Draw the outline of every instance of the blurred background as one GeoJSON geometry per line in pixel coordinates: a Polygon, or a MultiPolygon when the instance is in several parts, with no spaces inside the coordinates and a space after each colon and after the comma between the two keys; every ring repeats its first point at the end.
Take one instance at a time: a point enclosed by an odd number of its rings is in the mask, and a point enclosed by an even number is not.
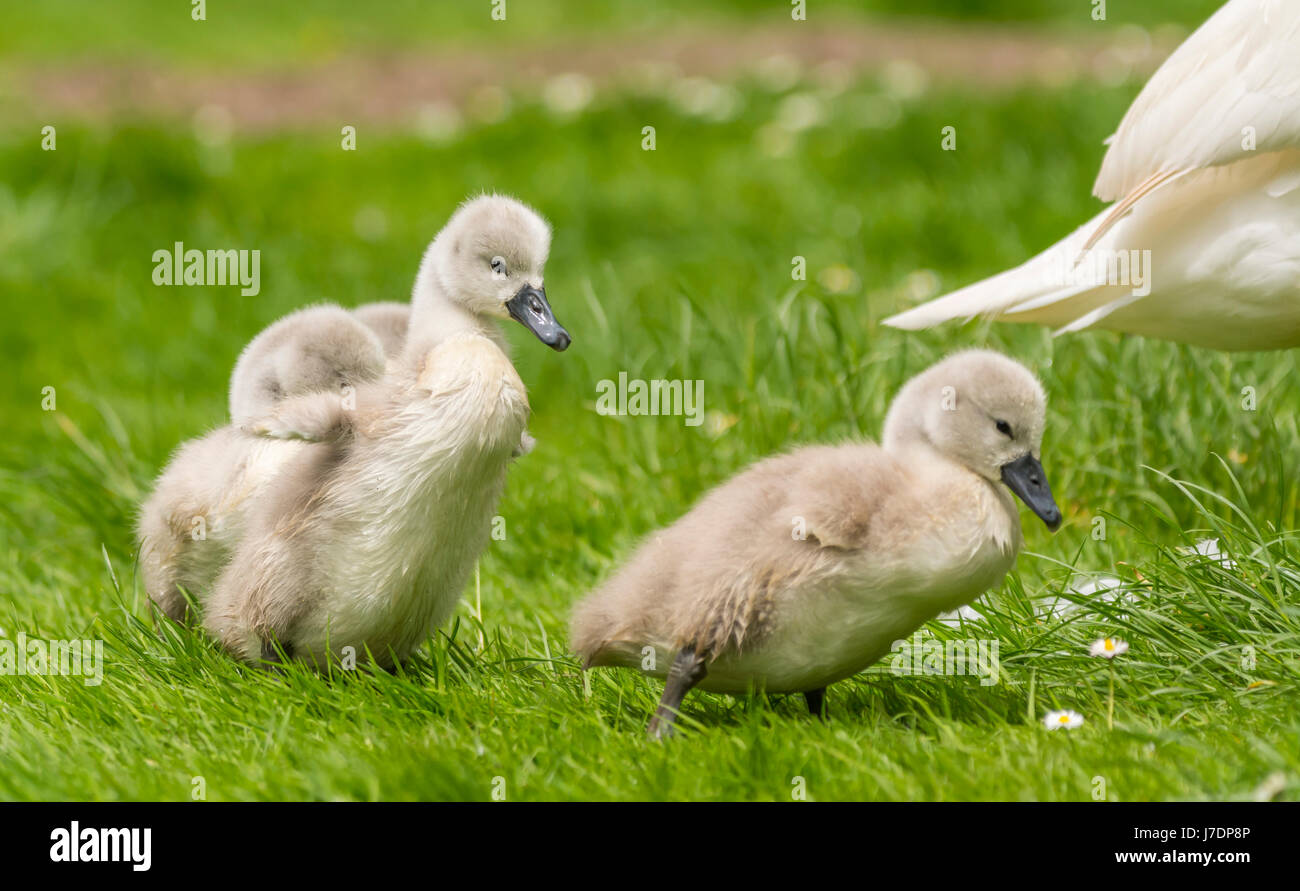
{"type": "MultiPolygon", "coordinates": [[[[405,299],[422,249],[459,200],[486,189],[509,192],[541,209],[558,231],[548,278],[559,314],[585,348],[563,357],[518,351],[537,386],[535,405],[545,426],[552,397],[571,407],[592,394],[591,381],[654,359],[649,375],[700,377],[767,406],[760,425],[740,439],[756,450],[782,446],[790,435],[830,435],[874,416],[900,366],[860,389],[838,386],[871,362],[970,340],[970,331],[908,338],[873,328],[888,313],[1022,260],[1095,212],[1089,189],[1107,137],[1147,74],[1216,4],[1214,0],[1109,2],[1103,22],[1085,0],[817,0],[800,22],[788,2],[514,0],[498,22],[493,2],[314,2],[288,9],[246,0],[210,4],[197,22],[190,4],[159,1],[4,3],[0,53],[0,280],[8,315],[0,346],[9,363],[19,462],[52,420],[19,408],[46,385],[85,405],[109,406],[130,433],[131,478],[146,478],[180,437],[220,418],[225,377],[240,347],[265,324],[305,302],[405,299]],[[248,298],[229,288],[154,288],[151,253],[174,244],[261,250],[262,293],[248,298]],[[801,429],[800,417],[779,417],[785,399],[810,407],[822,386],[835,409],[832,428],[801,429]],[[760,392],[766,378],[741,358],[772,362],[779,345],[802,391],[760,392]],[[792,335],[809,311],[838,322],[834,352],[792,335]],[[808,282],[790,282],[792,256],[807,258],[808,282]],[[956,127],[958,151],[939,151],[941,128],[956,127]],[[342,128],[356,127],[356,151],[342,151],[342,128]],[[642,151],[643,127],[655,127],[656,151],[642,151]],[[45,128],[54,128],[56,151],[42,151],[45,128]]],[[[721,424],[744,408],[712,389],[721,424]]],[[[1041,344],[1040,331],[1003,335],[1041,344]]]]}
{"type": "MultiPolygon", "coordinates": [[[[407,300],[421,252],[460,200],[483,191],[505,191],[540,209],[556,229],[546,289],[575,346],[557,355],[510,326],[516,362],[530,390],[538,448],[511,478],[500,509],[515,531],[482,561],[484,622],[525,654],[562,652],[568,608],[650,529],[678,517],[701,493],[756,458],[802,443],[877,436],[889,398],[907,377],[956,347],[986,344],[1023,360],[1042,375],[1052,400],[1043,457],[1068,523],[1054,538],[1031,522],[1015,592],[1057,597],[1083,572],[1135,578],[1133,565],[1225,530],[1206,520],[1234,513],[1208,496],[1201,508],[1156,473],[1169,473],[1245,504],[1260,536],[1298,527],[1295,467],[1300,454],[1293,353],[1234,356],[1099,332],[1055,340],[1038,328],[973,324],[911,334],[878,326],[888,314],[1023,261],[1098,212],[1090,188],[1109,136],[1148,75],[1219,4],[1214,0],[1110,0],[1100,22],[1089,0],[808,0],[806,21],[792,21],[790,2],[507,0],[502,22],[490,2],[209,2],[200,22],[187,2],[0,2],[0,6],[0,348],[5,370],[0,413],[0,627],[57,633],[120,623],[118,584],[127,612],[144,613],[134,573],[134,510],[174,447],[226,421],[226,381],[241,347],[272,320],[314,301],[407,300]],[[706,423],[689,429],[677,418],[607,418],[595,414],[596,381],[629,377],[703,379],[706,423]],[[180,241],[188,248],[261,250],[261,293],[243,297],[235,287],[154,287],[152,253],[180,241]],[[1258,411],[1242,412],[1242,387],[1258,392],[1258,411]],[[1105,515],[1112,532],[1098,542],[1092,519],[1105,515]],[[941,150],[943,128],[955,127],[957,150],[941,150]],[[806,259],[807,280],[791,279],[794,257],[806,259]],[[344,127],[355,127],[355,152],[342,149],[344,127]],[[654,127],[655,150],[643,150],[644,127],[654,127]]],[[[348,785],[369,750],[351,737],[337,749],[343,767],[328,781],[236,749],[224,767],[230,795],[430,795],[429,772],[392,774],[372,788],[348,785]]],[[[76,793],[83,778],[45,770],[87,737],[87,724],[52,716],[17,736],[31,762],[0,779],[0,795],[76,793]]],[[[103,752],[95,794],[171,796],[165,768],[155,778],[115,750],[103,752]]],[[[1063,796],[1058,776],[1022,763],[1013,740],[993,795],[1063,796]]],[[[1243,786],[1256,772],[1184,779],[1173,764],[1153,769],[1145,795],[1243,786]]],[[[935,795],[924,770],[901,770],[898,794],[935,795]]],[[[1171,659],[1153,658],[1152,688],[1184,682],[1171,659]]],[[[839,788],[844,797],[868,793],[874,780],[865,774],[839,788]]],[[[167,740],[177,729],[146,722],[143,734],[167,740]]],[[[442,744],[468,753],[481,743],[466,736],[442,744]]],[[[1018,657],[1060,648],[1034,638],[1018,657]]],[[[1074,668],[1049,677],[1073,690],[1074,668]]],[[[713,794],[751,794],[742,780],[713,794]]]]}

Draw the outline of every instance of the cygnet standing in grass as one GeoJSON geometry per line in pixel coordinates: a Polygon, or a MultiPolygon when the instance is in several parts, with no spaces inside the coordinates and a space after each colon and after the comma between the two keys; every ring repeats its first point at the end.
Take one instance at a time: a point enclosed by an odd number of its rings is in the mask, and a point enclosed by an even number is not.
{"type": "Polygon", "coordinates": [[[826,686],[866,668],[936,614],[966,604],[1000,582],[1013,565],[1023,538],[1013,492],[1053,530],[1062,522],[1039,458],[1045,419],[1045,393],[1033,374],[1020,364],[995,352],[976,350],[954,354],[909,381],[894,400],[886,418],[882,446],[865,443],[809,447],[759,462],[712,491],[675,524],[650,536],[624,568],[575,609],[571,643],[585,665],[642,668],[667,680],[663,697],[648,729],[652,737],[670,730],[684,696],[693,687],[739,695],[752,687],[776,693],[803,692],[812,711],[820,714],[826,686]]]}
{"type": "Polygon", "coordinates": [[[535,212],[510,198],[486,195],[463,205],[429,246],[417,275],[406,344],[381,379],[359,385],[350,400],[335,392],[312,392],[279,400],[268,415],[244,425],[223,427],[178,449],[143,508],[139,528],[145,589],[164,614],[181,621],[188,617],[187,591],[201,613],[204,627],[233,655],[251,662],[294,658],[319,665],[349,648],[362,660],[368,651],[385,668],[401,660],[453,611],[469,573],[486,542],[511,455],[518,447],[529,409],[523,384],[500,346],[496,320],[513,316],[556,351],[571,343],[547,303],[542,277],[551,230],[535,212]]]}

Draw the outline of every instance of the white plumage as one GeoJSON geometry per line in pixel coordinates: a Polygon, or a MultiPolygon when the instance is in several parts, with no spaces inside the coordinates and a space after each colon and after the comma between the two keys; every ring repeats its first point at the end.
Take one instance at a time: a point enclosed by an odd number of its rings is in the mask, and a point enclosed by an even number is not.
{"type": "MultiPolygon", "coordinates": [[[[181,622],[192,617],[186,595],[194,602],[204,626],[231,654],[251,662],[289,657],[317,664],[350,648],[363,661],[368,651],[384,667],[401,660],[450,614],[487,538],[510,458],[518,448],[529,409],[524,387],[503,349],[494,319],[516,317],[556,350],[570,343],[551,313],[541,286],[551,232],[533,211],[510,199],[490,195],[465,204],[432,242],[417,275],[405,344],[379,375],[385,345],[397,346],[397,330],[379,334],[335,306],[295,314],[252,350],[231,394],[234,415],[262,406],[265,415],[223,427],[180,448],[160,477],[139,518],[141,564],[146,590],[164,614],[181,622]],[[352,366],[368,378],[343,395],[335,387],[338,356],[360,357],[352,366]],[[306,375],[292,363],[310,357],[322,360],[306,375]],[[332,335],[322,344],[310,340],[311,333],[332,335]]],[[[401,312],[377,311],[400,322],[401,312]]]]}
{"type": "Polygon", "coordinates": [[[1018,267],[885,320],[891,326],[916,330],[952,319],[986,315],[1005,321],[1041,323],[1067,332],[1096,327],[1229,350],[1266,349],[1300,346],[1300,4],[1289,0],[1231,0],[1183,43],[1146,84],[1111,138],[1093,193],[1114,204],[1059,243],[1018,267]]]}
{"type": "Polygon", "coordinates": [[[1019,516],[1009,486],[1053,529],[1062,521],[1038,459],[1045,422],[1045,395],[1035,377],[1019,363],[985,350],[953,355],[912,379],[893,401],[885,422],[882,446],[860,443],[805,448],[759,462],[712,491],[676,523],[651,535],[620,571],[574,609],[571,644],[587,665],[636,668],[667,679],[664,698],[650,729],[653,736],[670,726],[683,697],[692,687],[737,694],[754,687],[773,692],[805,692],[817,712],[825,686],[867,667],[931,617],[969,602],[999,582],[1012,566],[1022,542],[1019,516]]]}
{"type": "Polygon", "coordinates": [[[401,353],[409,307],[399,304],[370,304],[351,312],[335,305],[318,305],[298,310],[269,325],[244,348],[231,374],[229,405],[232,424],[242,425],[268,415],[280,400],[313,392],[336,392],[381,378],[389,358],[401,353]],[[400,340],[388,332],[387,342],[366,318],[378,312],[388,315],[390,306],[400,311],[403,325],[400,340]]]}

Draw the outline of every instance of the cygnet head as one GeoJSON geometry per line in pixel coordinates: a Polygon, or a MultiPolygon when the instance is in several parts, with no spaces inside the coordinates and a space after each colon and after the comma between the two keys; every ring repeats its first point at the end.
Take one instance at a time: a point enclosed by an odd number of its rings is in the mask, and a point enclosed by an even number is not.
{"type": "Polygon", "coordinates": [[[550,227],[536,212],[514,199],[497,195],[486,195],[466,201],[454,214],[429,247],[422,262],[413,297],[413,326],[418,315],[431,314],[436,300],[447,300],[476,318],[513,318],[533,332],[542,342],[560,352],[572,342],[568,332],[557,322],[544,292],[543,273],[550,247],[550,227]]]}
{"type": "Polygon", "coordinates": [[[918,445],[927,445],[942,455],[989,480],[1005,484],[1053,531],[1063,519],[1054,501],[1040,458],[1045,421],[1046,398],[1041,384],[1026,367],[998,353],[979,349],[953,354],[910,380],[894,399],[886,418],[883,439],[885,449],[901,455],[918,445]]]}

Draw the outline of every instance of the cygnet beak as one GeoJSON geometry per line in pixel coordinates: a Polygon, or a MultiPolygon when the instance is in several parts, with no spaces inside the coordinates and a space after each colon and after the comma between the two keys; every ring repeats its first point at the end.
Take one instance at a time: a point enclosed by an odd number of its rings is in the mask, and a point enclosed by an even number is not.
{"type": "Polygon", "coordinates": [[[1061,525],[1062,515],[1054,500],[1042,464],[1031,454],[1027,454],[1001,467],[1001,478],[1005,485],[1016,495],[1054,532],[1061,525]]]}
{"type": "Polygon", "coordinates": [[[557,321],[547,300],[544,288],[539,289],[526,284],[505,304],[510,315],[534,333],[540,341],[558,351],[564,351],[572,343],[568,333],[557,321]]]}

